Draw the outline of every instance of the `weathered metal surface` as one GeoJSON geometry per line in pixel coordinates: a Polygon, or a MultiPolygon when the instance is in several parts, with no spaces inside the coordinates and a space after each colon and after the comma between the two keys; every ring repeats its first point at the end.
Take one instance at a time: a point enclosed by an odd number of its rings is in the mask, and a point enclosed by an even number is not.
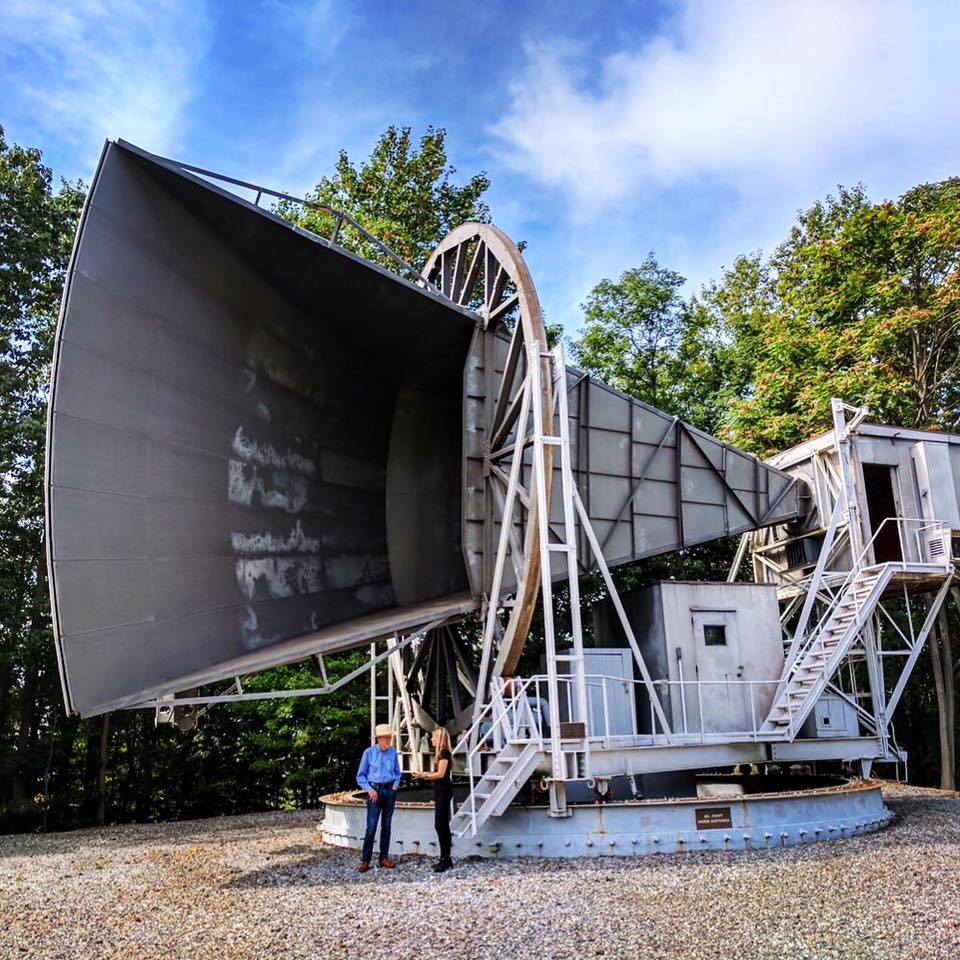
{"type": "MultiPolygon", "coordinates": [[[[609,565],[616,565],[788,521],[800,515],[803,482],[730,445],[618,391],[575,368],[567,368],[573,469],[577,485],[609,565]]],[[[465,374],[464,475],[464,545],[472,589],[478,592],[489,588],[490,558],[495,552],[500,529],[486,460],[495,405],[488,368],[492,366],[495,385],[506,368],[509,344],[504,335],[494,335],[492,344],[478,337],[470,351],[465,374]]],[[[551,518],[559,516],[559,479],[556,473],[551,518]]],[[[525,470],[521,482],[528,482],[530,470],[525,470]]],[[[584,542],[580,555],[590,555],[584,542]]],[[[555,570],[559,576],[561,561],[558,557],[555,570]]],[[[508,568],[506,582],[513,585],[508,568]]]]}
{"type": "MultiPolygon", "coordinates": [[[[489,818],[474,837],[454,838],[453,857],[578,857],[640,855],[717,850],[747,850],[807,844],[871,832],[886,825],[892,816],[884,805],[879,782],[854,781],[839,787],[706,799],[660,800],[572,805],[569,818],[549,818],[545,807],[512,805],[502,816],[489,818]],[[710,820],[718,810],[730,826],[697,826],[710,820]]],[[[393,819],[391,852],[401,854],[433,854],[437,851],[433,804],[404,802],[402,792],[393,819]]],[[[325,816],[319,828],[322,839],[331,845],[360,849],[365,825],[365,805],[361,794],[341,793],[323,797],[325,816]]]]}
{"type": "Polygon", "coordinates": [[[460,548],[460,404],[462,368],[475,324],[474,316],[172,166],[124,145],[108,144],[89,193],[71,265],[57,340],[50,405],[48,527],[54,613],[68,706],[86,714],[229,675],[239,666],[257,668],[310,653],[296,638],[320,637],[314,647],[367,633],[342,626],[355,618],[377,617],[380,635],[410,622],[409,608],[443,597],[442,606],[463,609],[466,583],[460,548]]]}

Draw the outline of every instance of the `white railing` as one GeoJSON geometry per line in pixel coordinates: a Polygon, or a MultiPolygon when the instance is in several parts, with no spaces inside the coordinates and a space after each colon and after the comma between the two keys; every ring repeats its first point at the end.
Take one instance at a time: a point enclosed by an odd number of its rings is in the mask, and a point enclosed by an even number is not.
{"type": "Polygon", "coordinates": [[[867,553],[874,544],[878,536],[887,524],[895,524],[897,528],[901,558],[898,562],[911,563],[908,555],[909,531],[913,528],[913,537],[916,548],[916,556],[920,563],[941,566],[949,565],[950,557],[950,526],[940,521],[932,521],[922,518],[888,517],[881,522],[852,565],[851,574],[866,565],[867,553]]]}
{"type": "MultiPolygon", "coordinates": [[[[882,529],[888,524],[897,524],[901,558],[893,563],[921,563],[945,568],[951,564],[951,527],[942,521],[933,521],[921,518],[888,517],[881,522],[860,552],[849,570],[823,570],[820,582],[831,589],[839,583],[842,587],[853,572],[870,564],[866,563],[868,550],[873,547],[882,529]],[[914,546],[916,559],[912,559],[908,551],[908,546],[914,546]],[[912,538],[908,531],[913,528],[912,538]]],[[[811,574],[797,580],[794,585],[807,591],[815,577],[811,574]]]]}
{"type": "MultiPolygon", "coordinates": [[[[757,739],[776,690],[778,678],[755,680],[729,677],[715,680],[681,680],[655,679],[653,683],[661,700],[669,696],[672,715],[672,742],[706,743],[716,739],[726,741],[730,740],[757,739]],[[723,724],[721,710],[714,713],[719,729],[707,730],[710,720],[710,710],[703,706],[713,692],[721,692],[727,705],[727,715],[740,713],[746,722],[739,726],[734,723],[723,724]]],[[[636,730],[624,730],[611,720],[611,704],[614,696],[625,697],[631,706],[637,702],[637,692],[646,692],[644,681],[604,675],[588,675],[586,679],[590,715],[587,719],[587,740],[595,742],[636,735],[636,730]]],[[[666,737],[657,731],[657,720],[652,704],[647,703],[650,713],[648,734],[653,744],[667,743],[666,737]]],[[[569,712],[572,698],[567,694],[567,708],[569,712]]]]}
{"type": "MultiPolygon", "coordinates": [[[[866,562],[870,551],[886,524],[896,525],[902,560],[889,562],[895,566],[909,563],[907,549],[909,542],[909,531],[912,526],[917,558],[920,563],[946,569],[951,563],[950,527],[942,522],[918,518],[888,517],[881,522],[855,559],[850,570],[844,574],[835,574],[833,579],[842,578],[833,596],[833,600],[815,627],[803,638],[796,638],[799,645],[789,658],[783,682],[789,683],[813,647],[818,644],[824,657],[823,669],[828,667],[825,640],[825,629],[856,580],[870,564],[866,562]]],[[[869,595],[859,598],[852,594],[847,599],[853,601],[853,624],[859,630],[864,625],[863,610],[869,595]]],[[[793,714],[788,701],[788,713],[793,714]]],[[[790,715],[790,729],[794,725],[790,715]]]]}
{"type": "MultiPolygon", "coordinates": [[[[779,677],[762,680],[731,678],[712,680],[653,680],[660,698],[671,696],[674,729],[670,743],[705,743],[719,741],[758,739],[779,682],[779,677]],[[720,692],[727,703],[735,705],[727,713],[739,713],[745,722],[741,725],[717,723],[726,729],[707,730],[710,720],[710,694],[720,692]]],[[[541,750],[548,750],[551,737],[548,706],[545,696],[549,679],[545,674],[509,681],[508,696],[504,696],[502,681],[495,685],[492,698],[474,725],[462,735],[453,752],[465,754],[467,773],[478,776],[477,758],[484,752],[494,756],[508,743],[536,743],[541,750]]],[[[587,690],[588,717],[578,715],[575,679],[572,675],[557,677],[561,722],[584,722],[587,737],[574,748],[585,753],[613,739],[642,741],[647,745],[665,745],[669,742],[659,726],[654,708],[648,697],[649,727],[643,734],[637,730],[635,707],[643,701],[636,694],[647,692],[644,680],[592,673],[584,678],[587,690]]]]}
{"type": "Polygon", "coordinates": [[[470,817],[473,833],[477,830],[477,805],[474,793],[477,780],[482,779],[481,754],[497,756],[508,743],[537,743],[540,750],[544,750],[543,735],[543,717],[535,716],[530,704],[530,693],[533,689],[539,698],[539,681],[546,683],[547,677],[532,677],[527,679],[495,679],[491,686],[491,697],[470,726],[463,733],[451,751],[452,757],[462,753],[469,784],[470,817]]]}

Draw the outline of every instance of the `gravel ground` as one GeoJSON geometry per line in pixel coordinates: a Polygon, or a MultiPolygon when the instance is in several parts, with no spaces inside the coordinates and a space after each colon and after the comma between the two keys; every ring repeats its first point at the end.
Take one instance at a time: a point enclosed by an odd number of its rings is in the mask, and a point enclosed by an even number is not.
{"type": "Polygon", "coordinates": [[[318,844],[315,813],[272,814],[147,826],[128,826],[50,835],[0,837],[0,958],[191,958],[425,958],[685,958],[960,958],[960,795],[890,785],[885,791],[896,821],[880,833],[805,847],[763,851],[558,861],[465,862],[437,878],[424,857],[401,857],[397,869],[356,873],[357,854],[318,844]]]}

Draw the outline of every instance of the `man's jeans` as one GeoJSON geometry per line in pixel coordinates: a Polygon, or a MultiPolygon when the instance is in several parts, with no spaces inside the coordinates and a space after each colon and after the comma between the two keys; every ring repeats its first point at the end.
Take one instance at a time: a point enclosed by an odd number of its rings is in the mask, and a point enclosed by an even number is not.
{"type": "Polygon", "coordinates": [[[378,821],[381,821],[379,858],[382,859],[388,856],[391,832],[391,825],[396,799],[396,793],[393,789],[385,788],[377,788],[378,798],[375,803],[367,796],[366,830],[362,850],[361,860],[368,863],[371,859],[378,821]]]}

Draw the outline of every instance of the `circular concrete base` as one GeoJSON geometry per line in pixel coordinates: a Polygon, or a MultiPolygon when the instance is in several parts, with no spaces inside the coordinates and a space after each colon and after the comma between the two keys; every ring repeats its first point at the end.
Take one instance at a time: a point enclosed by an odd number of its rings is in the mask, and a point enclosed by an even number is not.
{"type": "MultiPolygon", "coordinates": [[[[566,818],[551,818],[545,806],[513,804],[502,816],[489,818],[476,835],[454,838],[454,857],[572,857],[649,854],[704,850],[739,850],[803,844],[873,831],[887,824],[892,816],[884,805],[878,781],[850,780],[801,789],[708,798],[640,800],[573,804],[566,818]]],[[[433,823],[433,805],[423,791],[413,790],[408,799],[400,792],[393,820],[391,854],[437,855],[438,850],[433,823]]],[[[366,807],[364,795],[357,791],[323,796],[324,818],[319,828],[323,841],[338,846],[360,849],[364,834],[366,807]]]]}

